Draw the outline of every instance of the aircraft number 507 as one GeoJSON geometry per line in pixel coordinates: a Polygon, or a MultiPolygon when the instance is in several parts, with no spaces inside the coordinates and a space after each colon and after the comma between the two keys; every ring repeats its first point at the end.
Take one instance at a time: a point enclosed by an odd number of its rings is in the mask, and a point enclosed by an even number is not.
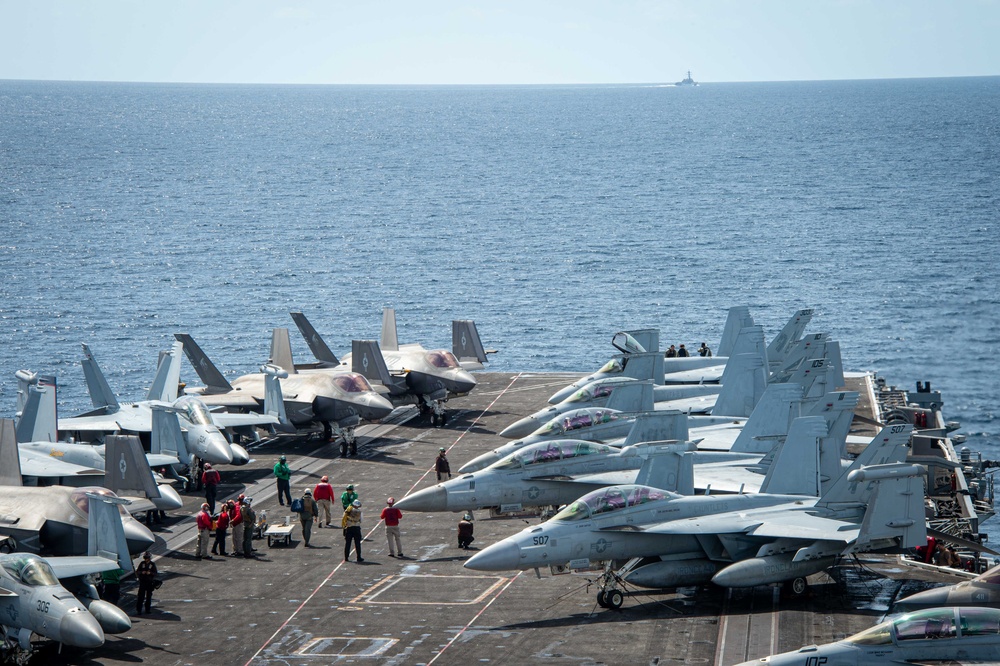
{"type": "Polygon", "coordinates": [[[890,434],[894,434],[902,433],[906,426],[902,425],[894,425],[896,426],[891,426],[890,434]]]}
{"type": "Polygon", "coordinates": [[[48,613],[50,606],[50,602],[41,600],[37,600],[37,610],[43,613],[48,613]]]}
{"type": "Polygon", "coordinates": [[[533,545],[544,545],[548,543],[549,537],[546,535],[539,536],[533,537],[533,545]]]}

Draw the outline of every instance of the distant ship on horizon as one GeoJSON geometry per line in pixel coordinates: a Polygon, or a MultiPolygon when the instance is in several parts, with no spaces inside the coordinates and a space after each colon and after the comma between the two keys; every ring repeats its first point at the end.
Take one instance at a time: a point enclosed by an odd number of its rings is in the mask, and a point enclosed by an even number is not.
{"type": "Polygon", "coordinates": [[[690,69],[688,70],[686,78],[674,84],[676,86],[688,86],[686,85],[694,86],[698,86],[699,84],[693,80],[690,69]]]}

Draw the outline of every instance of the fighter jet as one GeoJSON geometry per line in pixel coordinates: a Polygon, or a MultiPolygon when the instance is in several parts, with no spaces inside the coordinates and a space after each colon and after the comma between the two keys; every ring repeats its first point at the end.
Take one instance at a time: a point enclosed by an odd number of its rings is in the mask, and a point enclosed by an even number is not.
{"type": "Polygon", "coordinates": [[[182,500],[169,482],[161,476],[152,472],[150,465],[170,466],[179,464],[177,451],[187,452],[177,413],[158,406],[154,408],[153,452],[145,453],[138,446],[138,440],[133,444],[107,437],[105,446],[64,442],[56,440],[55,381],[50,377],[32,377],[28,387],[28,396],[16,423],[16,430],[22,475],[35,481],[37,485],[104,486],[120,495],[129,495],[128,490],[140,490],[160,511],[172,511],[182,507],[182,500]],[[170,432],[173,439],[162,445],[155,431],[158,414],[161,418],[172,419],[176,424],[176,429],[170,432]],[[145,477],[153,478],[156,484],[156,493],[145,494],[145,477]],[[114,469],[108,475],[106,454],[109,450],[114,469]],[[123,457],[129,457],[126,466],[127,474],[120,474],[123,457]],[[174,456],[160,453],[161,448],[170,448],[174,456]]]}
{"type": "MultiPolygon", "coordinates": [[[[724,587],[744,587],[799,579],[828,567],[837,557],[846,553],[914,546],[925,541],[922,478],[926,472],[921,466],[879,462],[904,459],[910,426],[889,426],[882,437],[870,445],[843,476],[819,498],[805,499],[801,494],[770,494],[772,485],[785,492],[794,486],[818,483],[818,464],[813,478],[772,469],[757,495],[683,496],[641,485],[613,486],[584,495],[547,522],[529,528],[481,551],[465,563],[467,569],[497,571],[559,565],[588,566],[591,562],[658,556],[657,580],[672,579],[672,585],[712,582],[724,587]],[[682,562],[687,571],[692,563],[700,565],[696,578],[679,582],[669,568],[682,562]]],[[[644,580],[625,580],[644,586],[644,580]]]]}
{"type": "Polygon", "coordinates": [[[892,613],[909,612],[922,609],[945,606],[977,606],[1000,607],[1000,566],[996,566],[974,578],[954,585],[949,585],[921,591],[897,601],[892,606],[892,613]]]}
{"type": "MultiPolygon", "coordinates": [[[[442,349],[429,350],[416,343],[399,345],[394,309],[384,308],[381,341],[352,341],[352,352],[340,359],[339,366],[344,369],[351,369],[384,386],[393,405],[416,404],[422,413],[430,414],[434,425],[443,426],[446,420],[444,404],[449,398],[469,394],[476,385],[476,380],[465,367],[481,367],[486,358],[475,324],[470,320],[457,320],[453,322],[453,334],[454,352],[442,349]],[[460,357],[469,358],[470,353],[475,362],[459,362],[460,357]]],[[[300,311],[291,315],[314,355],[322,363],[337,363],[337,359],[312,325],[300,311]]]]}
{"type": "MultiPolygon", "coordinates": [[[[91,502],[89,495],[118,499],[114,492],[100,487],[73,487],[61,486],[25,487],[21,485],[21,473],[13,421],[2,420],[0,427],[0,534],[12,536],[17,542],[19,551],[57,555],[81,555],[88,551],[88,520],[91,502]]],[[[144,526],[137,522],[121,503],[118,508],[129,552],[135,554],[143,552],[155,543],[154,535],[144,526]]],[[[142,510],[154,508],[152,504],[127,501],[128,510],[142,510]]]]}
{"type": "Polygon", "coordinates": [[[250,456],[243,447],[229,442],[223,433],[221,428],[252,425],[274,425],[278,419],[264,415],[224,414],[212,414],[203,402],[193,396],[177,397],[181,344],[176,342],[169,353],[163,356],[146,400],[130,403],[120,403],[110,387],[88,346],[83,344],[84,357],[82,364],[88,388],[95,410],[75,417],[58,419],[58,431],[81,434],[78,439],[100,441],[105,434],[132,433],[145,435],[152,431],[152,407],[157,404],[175,410],[181,418],[189,453],[213,464],[246,464],[250,456]]]}
{"type": "Polygon", "coordinates": [[[883,622],[871,628],[837,642],[808,646],[789,652],[744,662],[737,666],[880,666],[884,664],[915,664],[961,666],[965,664],[995,664],[1000,658],[1000,610],[989,608],[943,607],[913,612],[883,622]]]}
{"type": "Polygon", "coordinates": [[[116,518],[120,499],[95,495],[84,497],[89,503],[87,556],[43,557],[36,554],[18,552],[0,555],[0,627],[4,655],[12,654],[18,659],[27,657],[31,650],[31,636],[35,634],[71,647],[94,648],[104,645],[105,635],[123,633],[132,627],[127,614],[115,605],[100,599],[88,575],[121,568],[126,571],[133,570],[122,525],[116,518]]]}
{"type": "MultiPolygon", "coordinates": [[[[241,376],[229,382],[196,343],[189,334],[174,334],[182,342],[184,351],[205,386],[187,390],[188,394],[196,395],[207,404],[235,409],[256,409],[264,404],[268,393],[272,395],[271,402],[278,403],[286,421],[299,430],[320,423],[328,440],[339,436],[355,450],[354,430],[362,421],[375,422],[389,415],[393,409],[392,404],[376,392],[362,375],[346,369],[318,364],[307,368],[296,366],[292,360],[287,328],[276,328],[272,333],[270,362],[261,368],[261,372],[241,376]]],[[[267,413],[275,413],[271,407],[265,407],[267,413]]]]}

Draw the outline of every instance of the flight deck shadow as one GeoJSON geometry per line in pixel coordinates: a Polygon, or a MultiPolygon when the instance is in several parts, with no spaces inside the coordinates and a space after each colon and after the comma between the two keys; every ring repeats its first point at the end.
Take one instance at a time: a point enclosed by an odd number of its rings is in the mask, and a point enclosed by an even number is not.
{"type": "Polygon", "coordinates": [[[126,635],[119,637],[108,636],[103,646],[93,650],[88,650],[63,647],[61,653],[59,643],[49,642],[38,645],[27,664],[41,666],[49,664],[72,664],[80,666],[98,666],[109,663],[109,658],[116,662],[133,663],[143,663],[146,659],[135,655],[134,652],[149,650],[168,655],[179,656],[179,652],[166,649],[159,645],[152,645],[126,635]]]}

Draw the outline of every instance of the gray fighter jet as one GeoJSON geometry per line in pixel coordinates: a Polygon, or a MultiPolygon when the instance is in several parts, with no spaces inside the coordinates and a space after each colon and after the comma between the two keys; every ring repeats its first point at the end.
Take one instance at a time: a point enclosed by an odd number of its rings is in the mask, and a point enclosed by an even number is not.
{"type": "MultiPolygon", "coordinates": [[[[73,487],[61,486],[23,487],[13,420],[2,420],[0,427],[0,534],[11,536],[17,541],[19,551],[62,556],[86,554],[88,547],[88,521],[91,502],[90,495],[118,499],[114,492],[100,487],[73,487]]],[[[125,500],[118,508],[129,552],[135,554],[143,552],[155,543],[154,535],[144,526],[133,519],[129,511],[152,509],[153,505],[147,501],[143,503],[125,500]]]]}
{"type": "Polygon", "coordinates": [[[1000,566],[996,566],[974,578],[954,585],[949,585],[921,591],[897,601],[892,606],[892,613],[899,613],[944,606],[984,606],[1000,608],[1000,566]]]}
{"type": "Polygon", "coordinates": [[[883,622],[871,628],[837,642],[807,646],[798,650],[744,662],[737,666],[882,666],[886,664],[918,664],[948,666],[962,666],[968,664],[996,664],[1000,659],[1000,610],[985,608],[944,607],[913,612],[883,622]]]}
{"type": "MultiPolygon", "coordinates": [[[[914,546],[925,541],[922,480],[926,472],[921,466],[896,463],[870,464],[882,460],[903,460],[910,426],[891,426],[861,454],[848,471],[819,498],[805,499],[800,495],[768,494],[771,481],[786,491],[794,482],[815,483],[786,473],[770,475],[760,494],[685,497],[646,486],[633,485],[609,487],[585,495],[544,524],[531,527],[481,551],[464,564],[473,570],[498,571],[559,565],[588,566],[593,562],[644,557],[660,557],[660,569],[681,565],[688,571],[693,561],[701,566],[695,580],[673,581],[672,585],[712,582],[724,587],[740,587],[799,580],[804,587],[806,575],[826,569],[840,554],[914,546]]],[[[671,573],[663,569],[657,575],[662,581],[671,573]]]]}
{"type": "Polygon", "coordinates": [[[88,575],[120,568],[131,572],[132,566],[121,523],[117,519],[119,499],[91,494],[88,498],[90,510],[87,532],[89,536],[87,556],[43,557],[36,554],[18,552],[0,555],[0,627],[3,655],[18,660],[28,658],[31,650],[31,636],[35,634],[71,647],[96,648],[104,643],[106,634],[124,633],[132,627],[127,614],[115,605],[100,599],[88,575]]]}
{"type": "Polygon", "coordinates": [[[170,352],[162,357],[146,399],[138,402],[119,402],[87,345],[83,345],[84,357],[82,363],[88,388],[95,410],[78,416],[58,419],[58,431],[76,433],[80,441],[100,441],[105,434],[133,433],[145,436],[152,431],[152,406],[157,405],[173,409],[181,417],[188,453],[214,464],[247,464],[249,455],[243,447],[230,442],[222,432],[222,428],[258,425],[264,426],[277,424],[277,418],[258,414],[213,414],[198,398],[191,396],[177,397],[177,391],[180,369],[180,353],[182,346],[179,342],[174,344],[170,352]]]}
{"type": "Polygon", "coordinates": [[[263,406],[268,414],[280,413],[283,421],[298,429],[321,425],[328,440],[338,436],[356,452],[354,429],[362,422],[376,422],[389,415],[393,409],[392,404],[376,392],[362,375],[341,367],[318,364],[311,366],[296,366],[292,359],[287,329],[275,328],[272,334],[270,362],[261,368],[261,372],[244,375],[228,381],[189,334],[174,334],[182,342],[184,351],[205,386],[187,389],[188,394],[196,395],[207,404],[234,409],[257,409],[263,406]],[[276,403],[274,408],[264,402],[276,403]]]}
{"type": "MultiPolygon", "coordinates": [[[[385,387],[393,405],[416,404],[422,413],[430,413],[434,425],[443,426],[446,420],[444,404],[449,398],[468,394],[476,385],[476,380],[464,366],[480,367],[487,359],[475,325],[471,320],[453,320],[453,334],[454,352],[442,349],[428,350],[418,344],[398,345],[395,311],[387,307],[383,312],[381,343],[366,341],[352,341],[352,352],[340,359],[339,364],[342,369],[350,369],[385,387]],[[472,359],[463,362],[459,358],[472,359]]],[[[316,358],[322,363],[330,364],[337,363],[337,359],[312,325],[301,312],[292,312],[292,317],[316,358]]]]}

